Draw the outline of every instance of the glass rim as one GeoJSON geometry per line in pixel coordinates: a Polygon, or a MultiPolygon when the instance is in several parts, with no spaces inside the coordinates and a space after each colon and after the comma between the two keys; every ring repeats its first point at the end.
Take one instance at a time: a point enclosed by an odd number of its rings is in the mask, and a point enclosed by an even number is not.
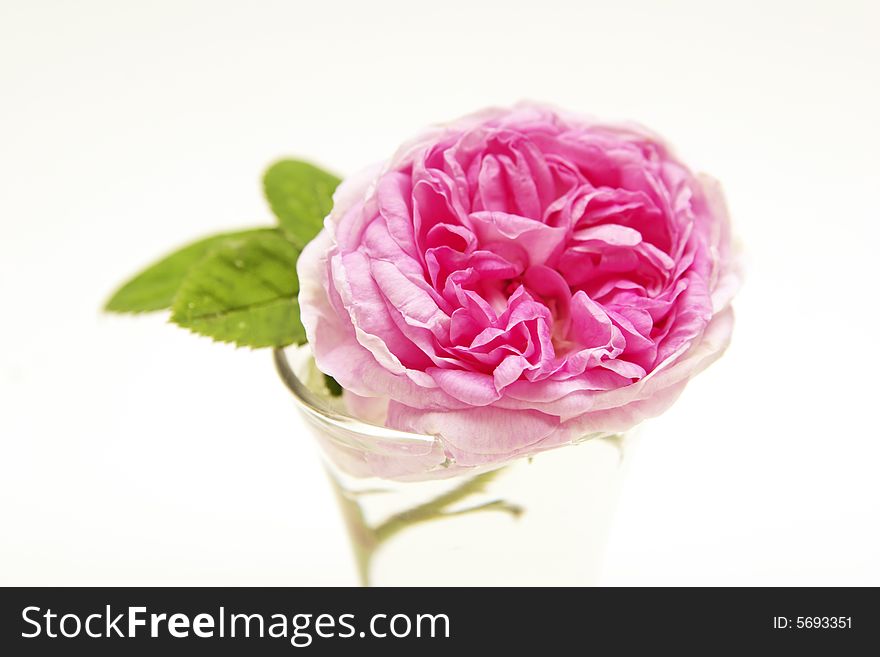
{"type": "Polygon", "coordinates": [[[273,358],[276,370],[283,383],[291,393],[299,409],[308,416],[324,424],[329,424],[338,428],[372,438],[422,444],[432,444],[439,440],[439,436],[403,431],[364,421],[333,409],[307,387],[295,372],[289,361],[285,348],[275,347],[273,351],[273,358]]]}

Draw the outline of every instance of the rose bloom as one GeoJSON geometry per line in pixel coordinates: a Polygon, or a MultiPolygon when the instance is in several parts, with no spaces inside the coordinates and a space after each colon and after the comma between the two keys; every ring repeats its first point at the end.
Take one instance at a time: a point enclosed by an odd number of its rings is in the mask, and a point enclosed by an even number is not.
{"type": "Polygon", "coordinates": [[[486,111],[437,128],[401,149],[390,161],[343,182],[322,231],[304,250],[298,264],[302,320],[318,367],[343,385],[351,414],[397,429],[440,437],[432,447],[414,455],[410,447],[381,456],[348,453],[347,470],[398,477],[441,466],[486,466],[572,442],[586,436],[619,433],[668,408],[691,377],[720,356],[732,335],[733,315],[728,303],[737,283],[725,206],[716,182],[690,172],[658,137],[637,126],[599,123],[533,105],[486,111]]]}

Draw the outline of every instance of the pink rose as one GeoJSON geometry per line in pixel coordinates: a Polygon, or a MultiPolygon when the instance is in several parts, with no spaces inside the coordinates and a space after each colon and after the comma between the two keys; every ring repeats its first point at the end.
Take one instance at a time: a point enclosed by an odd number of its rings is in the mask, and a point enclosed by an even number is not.
{"type": "MultiPolygon", "coordinates": [[[[621,432],[668,408],[691,377],[722,355],[734,324],[729,302],[736,284],[725,205],[715,182],[690,172],[659,138],[639,127],[601,124],[532,105],[488,111],[443,126],[401,149],[388,163],[342,183],[323,231],[304,249],[298,265],[302,319],[319,368],[345,387],[353,414],[383,418],[387,427],[439,436],[441,446],[414,458],[412,468],[428,469],[443,462],[466,466],[493,464],[571,442],[588,435],[621,432]]],[[[394,476],[405,475],[409,465],[397,465],[394,476]]]]}

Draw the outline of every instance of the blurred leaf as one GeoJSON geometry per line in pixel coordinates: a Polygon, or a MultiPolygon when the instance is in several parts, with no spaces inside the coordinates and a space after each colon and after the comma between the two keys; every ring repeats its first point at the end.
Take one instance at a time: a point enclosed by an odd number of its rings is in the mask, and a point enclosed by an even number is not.
{"type": "Polygon", "coordinates": [[[324,374],[324,381],[328,391],[330,395],[334,397],[338,397],[342,395],[343,389],[341,385],[337,382],[335,378],[331,377],[330,375],[324,374]]]}

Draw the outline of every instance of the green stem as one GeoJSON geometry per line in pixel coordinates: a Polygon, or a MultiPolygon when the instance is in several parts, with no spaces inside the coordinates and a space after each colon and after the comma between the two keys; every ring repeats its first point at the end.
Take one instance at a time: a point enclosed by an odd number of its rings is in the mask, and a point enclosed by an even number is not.
{"type": "Polygon", "coordinates": [[[362,585],[369,586],[370,566],[374,555],[381,545],[400,532],[415,525],[433,520],[458,516],[476,512],[491,511],[507,513],[517,519],[524,511],[522,507],[499,500],[494,500],[471,507],[450,511],[449,507],[473,495],[485,492],[487,484],[493,480],[504,468],[481,474],[467,480],[451,490],[427,502],[393,515],[375,527],[370,527],[365,518],[360,505],[339,484],[335,479],[331,476],[354,549],[357,567],[362,585]]]}

